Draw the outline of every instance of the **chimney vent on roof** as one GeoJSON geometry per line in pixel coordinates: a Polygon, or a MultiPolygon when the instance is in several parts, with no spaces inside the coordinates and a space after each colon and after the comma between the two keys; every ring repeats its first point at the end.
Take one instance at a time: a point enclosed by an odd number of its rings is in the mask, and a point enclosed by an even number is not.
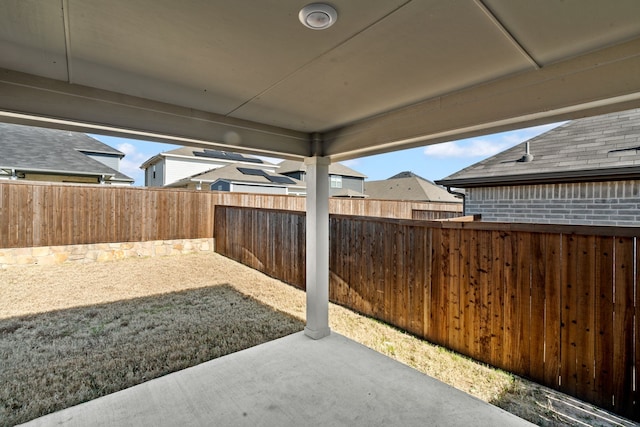
{"type": "Polygon", "coordinates": [[[520,162],[529,162],[533,161],[534,157],[530,152],[529,140],[528,142],[525,142],[525,154],[517,161],[520,162]]]}

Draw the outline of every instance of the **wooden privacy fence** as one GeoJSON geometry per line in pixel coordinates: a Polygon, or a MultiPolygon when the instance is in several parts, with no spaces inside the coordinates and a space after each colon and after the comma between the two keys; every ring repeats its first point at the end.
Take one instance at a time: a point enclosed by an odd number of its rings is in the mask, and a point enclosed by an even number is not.
{"type": "Polygon", "coordinates": [[[215,228],[216,252],[230,257],[246,265],[291,284],[304,289],[306,274],[305,220],[306,216],[304,212],[294,212],[278,210],[247,209],[224,206],[216,206],[215,228]]]}
{"type": "MultiPolygon", "coordinates": [[[[219,205],[229,205],[300,211],[305,210],[305,198],[292,196],[145,188],[121,187],[105,185],[82,185],[27,182],[0,181],[0,248],[13,248],[118,242],[136,242],[158,240],[209,238],[213,236],[214,206],[219,205]]],[[[330,212],[351,214],[406,218],[410,218],[414,209],[440,210],[461,214],[461,204],[338,199],[334,198],[330,200],[330,212]]]]}
{"type": "MultiPolygon", "coordinates": [[[[640,260],[637,246],[640,228],[589,227],[483,223],[445,223],[353,217],[332,215],[330,221],[330,300],[394,325],[433,342],[636,420],[640,420],[636,372],[640,369],[640,315],[637,300],[640,260]]],[[[304,231],[303,214],[218,206],[216,217],[216,251],[304,289],[304,231]]]]}

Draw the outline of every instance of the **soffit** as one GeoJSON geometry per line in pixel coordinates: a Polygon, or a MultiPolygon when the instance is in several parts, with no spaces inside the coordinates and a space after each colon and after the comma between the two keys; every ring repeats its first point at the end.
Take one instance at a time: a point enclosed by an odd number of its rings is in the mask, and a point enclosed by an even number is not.
{"type": "Polygon", "coordinates": [[[297,21],[297,12],[307,3],[296,0],[233,1],[95,0],[4,0],[0,7],[0,120],[38,124],[41,117],[60,120],[43,124],[189,145],[276,154],[294,159],[317,153],[342,159],[544,122],[638,106],[640,100],[640,1],[567,0],[560,2],[534,2],[522,0],[448,1],[333,0],[340,15],[336,24],[326,31],[309,31],[297,21]],[[320,147],[308,144],[312,133],[320,133],[320,147]]]}

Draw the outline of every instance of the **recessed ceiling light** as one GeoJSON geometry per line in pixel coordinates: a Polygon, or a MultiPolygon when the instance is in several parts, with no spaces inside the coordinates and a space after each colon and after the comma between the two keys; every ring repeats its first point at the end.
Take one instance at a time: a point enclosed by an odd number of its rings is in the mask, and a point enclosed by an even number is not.
{"type": "Polygon", "coordinates": [[[326,4],[318,3],[314,3],[306,6],[299,11],[299,19],[302,24],[311,29],[318,30],[322,30],[330,27],[337,21],[337,12],[333,7],[326,4]]]}

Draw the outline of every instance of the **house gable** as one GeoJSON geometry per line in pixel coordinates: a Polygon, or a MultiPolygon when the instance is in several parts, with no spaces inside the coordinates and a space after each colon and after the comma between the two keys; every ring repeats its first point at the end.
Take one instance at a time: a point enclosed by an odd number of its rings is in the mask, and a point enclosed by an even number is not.
{"type": "Polygon", "coordinates": [[[82,133],[4,123],[0,123],[0,178],[12,178],[62,182],[76,182],[132,184],[134,180],[119,172],[114,166],[118,166],[123,153],[82,133]]]}

